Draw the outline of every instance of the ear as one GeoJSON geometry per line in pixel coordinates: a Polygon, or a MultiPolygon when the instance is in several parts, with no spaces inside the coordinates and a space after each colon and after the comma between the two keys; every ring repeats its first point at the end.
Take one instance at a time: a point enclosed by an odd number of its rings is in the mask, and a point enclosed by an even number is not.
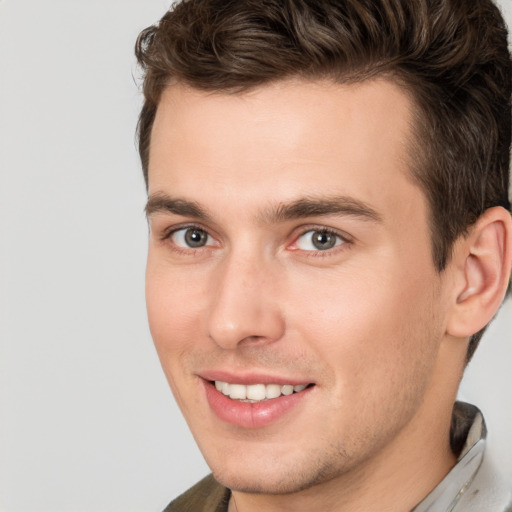
{"type": "Polygon", "coordinates": [[[475,224],[470,228],[469,235],[457,242],[454,248],[453,259],[451,263],[455,273],[453,301],[453,307],[447,326],[447,333],[458,338],[463,338],[471,336],[487,325],[492,319],[504,298],[510,277],[512,261],[512,221],[510,213],[502,207],[494,207],[485,211],[475,224]]]}

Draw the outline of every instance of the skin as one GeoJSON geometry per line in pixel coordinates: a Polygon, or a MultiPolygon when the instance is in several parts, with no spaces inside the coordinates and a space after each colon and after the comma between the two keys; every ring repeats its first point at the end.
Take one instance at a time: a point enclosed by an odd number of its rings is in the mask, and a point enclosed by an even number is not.
{"type": "Polygon", "coordinates": [[[147,270],[147,307],[151,331],[163,369],[178,403],[201,450],[216,478],[233,491],[230,510],[408,511],[442,479],[456,461],[449,447],[449,423],[467,346],[467,335],[451,336],[447,327],[453,320],[454,289],[461,286],[456,259],[440,275],[433,266],[426,197],[409,176],[408,141],[411,135],[412,102],[402,89],[383,79],[348,85],[290,80],[234,95],[206,93],[175,84],[166,89],[159,105],[152,134],[149,168],[149,206],[150,237],[147,270]],[[253,429],[237,427],[220,420],[208,406],[201,375],[210,370],[277,375],[315,384],[298,406],[268,426],[253,429]],[[280,216],[275,211],[306,198],[320,206],[335,197],[365,207],[372,215],[348,211],[280,216]],[[321,251],[311,243],[311,231],[329,229],[337,245],[321,251]],[[188,247],[182,235],[192,224],[208,235],[203,247],[188,247]],[[200,207],[201,212],[183,208],[184,201],[200,207]]]}

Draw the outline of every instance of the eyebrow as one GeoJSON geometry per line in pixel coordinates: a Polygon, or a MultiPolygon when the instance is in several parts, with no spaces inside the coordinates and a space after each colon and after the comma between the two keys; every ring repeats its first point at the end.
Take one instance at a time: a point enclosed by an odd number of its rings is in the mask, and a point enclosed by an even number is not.
{"type": "Polygon", "coordinates": [[[156,213],[170,213],[178,215],[197,218],[197,219],[206,221],[211,220],[210,216],[199,204],[195,202],[177,198],[173,198],[163,193],[158,193],[149,197],[145,209],[146,216],[148,217],[156,213]]]}
{"type": "MultiPolygon", "coordinates": [[[[268,223],[278,223],[303,218],[319,216],[338,215],[355,217],[364,220],[368,220],[380,223],[383,219],[378,212],[362,201],[348,196],[321,196],[319,197],[309,197],[301,198],[286,204],[281,203],[267,208],[257,217],[260,221],[268,223]]],[[[196,202],[178,198],[174,198],[162,193],[158,193],[149,197],[145,209],[147,217],[160,212],[195,218],[204,221],[212,220],[211,216],[196,202]]]]}
{"type": "Polygon", "coordinates": [[[334,196],[322,197],[309,197],[301,198],[288,204],[280,204],[267,210],[263,213],[262,220],[275,223],[302,218],[320,216],[336,215],[349,216],[381,223],[382,219],[381,215],[374,209],[362,201],[348,196],[334,196]]]}

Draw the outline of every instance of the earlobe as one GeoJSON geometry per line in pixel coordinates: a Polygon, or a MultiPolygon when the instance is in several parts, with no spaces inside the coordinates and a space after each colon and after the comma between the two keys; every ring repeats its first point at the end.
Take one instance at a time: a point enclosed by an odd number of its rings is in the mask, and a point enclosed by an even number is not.
{"type": "Polygon", "coordinates": [[[453,310],[448,323],[447,330],[448,334],[461,338],[469,337],[485,327],[493,317],[501,304],[509,282],[512,260],[512,220],[509,212],[502,207],[494,207],[487,210],[471,228],[469,234],[456,248],[454,255],[457,276],[453,310]]]}

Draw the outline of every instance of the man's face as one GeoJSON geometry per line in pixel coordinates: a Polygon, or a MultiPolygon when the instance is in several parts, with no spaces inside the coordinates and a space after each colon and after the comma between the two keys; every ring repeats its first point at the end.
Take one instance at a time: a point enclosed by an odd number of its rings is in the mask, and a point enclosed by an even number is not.
{"type": "Polygon", "coordinates": [[[147,272],[147,304],[151,331],[165,373],[179,405],[200,448],[218,480],[232,489],[270,493],[292,492],[344,474],[362,472],[397,450],[413,450],[432,434],[432,422],[424,421],[453,399],[440,396],[438,351],[446,326],[446,295],[443,277],[437,274],[432,263],[426,199],[409,177],[407,146],[410,134],[411,102],[399,88],[383,79],[354,85],[286,81],[238,95],[204,93],[175,84],[166,90],[159,105],[151,139],[148,210],[151,228],[147,272]]]}

